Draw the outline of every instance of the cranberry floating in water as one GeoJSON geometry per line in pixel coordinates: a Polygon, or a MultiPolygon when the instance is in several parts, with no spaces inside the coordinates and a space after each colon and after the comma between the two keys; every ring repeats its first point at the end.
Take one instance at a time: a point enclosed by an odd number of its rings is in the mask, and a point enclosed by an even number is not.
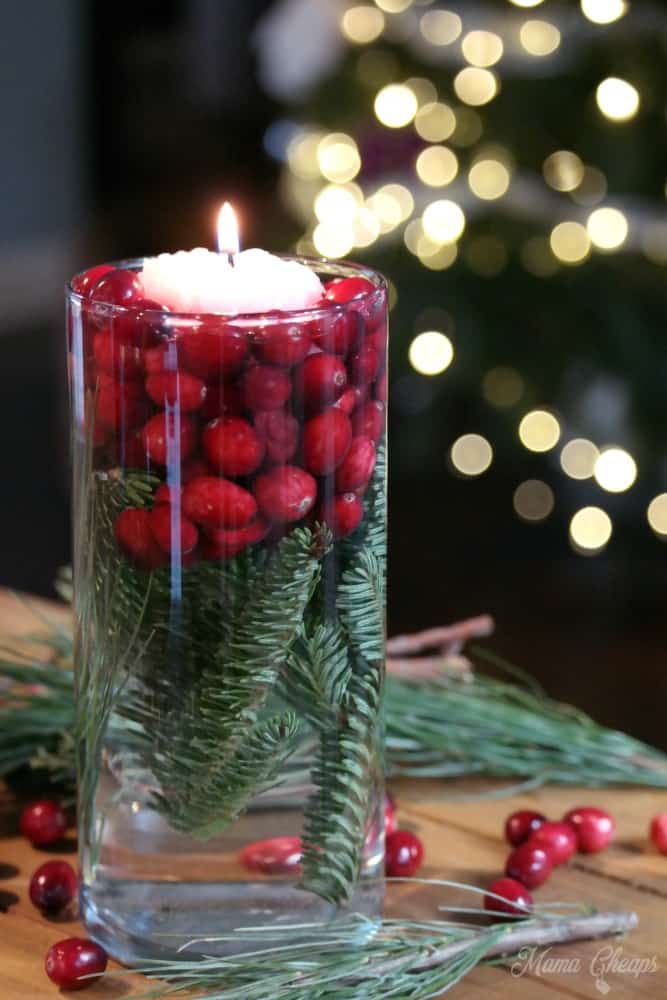
{"type": "Polygon", "coordinates": [[[357,347],[363,337],[363,319],[357,311],[351,310],[343,312],[332,309],[330,314],[326,314],[318,320],[312,335],[313,343],[323,351],[336,355],[344,356],[357,347]]]}
{"type": "Polygon", "coordinates": [[[534,833],[541,825],[547,821],[547,817],[540,813],[532,810],[520,810],[511,814],[506,821],[505,826],[505,838],[511,845],[516,846],[528,840],[532,833],[534,833]]]}
{"type": "Polygon", "coordinates": [[[242,413],[243,407],[240,389],[232,383],[217,384],[213,383],[208,385],[206,398],[200,413],[204,420],[209,421],[222,416],[237,416],[242,413]]]}
{"type": "Polygon", "coordinates": [[[115,532],[118,542],[128,555],[141,567],[145,569],[156,569],[165,562],[165,556],[155,539],[151,527],[151,515],[149,511],[139,508],[127,508],[118,515],[115,524],[115,532]]]}
{"type": "Polygon", "coordinates": [[[230,529],[207,529],[202,548],[205,558],[215,560],[220,559],[224,560],[232,558],[244,551],[249,545],[258,543],[266,537],[270,529],[270,524],[261,517],[257,518],[244,528],[230,529]]]}
{"type": "Polygon", "coordinates": [[[166,372],[149,375],[145,384],[147,394],[157,407],[176,406],[183,412],[189,412],[199,410],[205,401],[207,388],[203,380],[186,372],[166,372]]]}
{"type": "Polygon", "coordinates": [[[264,456],[264,444],[254,427],[247,421],[238,417],[221,417],[208,424],[203,433],[203,447],[211,467],[225,475],[233,477],[249,475],[259,467],[264,456]]]}
{"type": "Polygon", "coordinates": [[[340,410],[332,407],[323,413],[309,419],[304,426],[303,441],[304,465],[313,475],[322,476],[333,472],[345,458],[352,440],[352,430],[350,419],[340,410]]]}
{"type": "Polygon", "coordinates": [[[370,343],[365,343],[358,352],[351,356],[348,361],[348,370],[350,381],[354,384],[366,384],[372,382],[377,374],[380,362],[380,357],[374,347],[370,343]]]}
{"type": "Polygon", "coordinates": [[[359,497],[353,492],[347,492],[337,495],[331,499],[323,502],[319,507],[316,514],[316,520],[328,525],[335,539],[343,538],[351,534],[359,525],[363,516],[363,504],[359,497]]]}
{"type": "Polygon", "coordinates": [[[238,373],[249,352],[249,341],[246,332],[235,328],[223,322],[210,319],[197,328],[183,331],[179,336],[178,345],[179,357],[190,372],[206,380],[231,379],[238,373]]]}
{"type": "Polygon", "coordinates": [[[194,550],[198,541],[198,533],[194,523],[167,504],[157,504],[150,513],[150,527],[154,538],[162,550],[167,553],[174,551],[186,554],[194,550]]]}
{"type": "Polygon", "coordinates": [[[182,497],[182,511],[189,519],[207,528],[218,529],[222,528],[229,529],[245,527],[257,514],[257,504],[251,493],[232,481],[214,476],[202,476],[193,480],[184,487],[182,497]]]}
{"type": "Polygon", "coordinates": [[[563,822],[570,824],[576,833],[578,850],[583,853],[596,853],[605,849],[612,842],[615,832],[615,822],[609,813],[604,810],[594,807],[581,807],[569,811],[563,818],[563,822]]]}
{"type": "Polygon", "coordinates": [[[559,865],[568,861],[577,850],[577,839],[574,829],[570,824],[563,822],[547,822],[540,825],[536,831],[531,834],[528,843],[543,848],[548,854],[554,865],[559,865]]]}
{"type": "Polygon", "coordinates": [[[332,302],[343,304],[351,301],[374,290],[374,285],[368,279],[361,277],[351,277],[328,283],[325,288],[325,295],[326,299],[332,302]]]}
{"type": "Polygon", "coordinates": [[[652,842],[658,851],[663,854],[667,854],[667,813],[662,813],[653,818],[650,825],[650,837],[652,842]]]}
{"type": "Polygon", "coordinates": [[[390,834],[386,839],[385,872],[388,877],[414,877],[421,866],[424,852],[421,840],[412,831],[398,830],[390,834]]]}
{"type": "Polygon", "coordinates": [[[298,446],[300,427],[298,421],[293,416],[278,410],[257,412],[254,422],[257,431],[266,448],[266,454],[271,461],[278,462],[286,462],[292,458],[298,446]]]}
{"type": "Polygon", "coordinates": [[[512,878],[505,877],[495,880],[489,887],[489,892],[502,897],[502,900],[490,895],[484,895],[484,906],[486,910],[513,916],[527,916],[534,902],[531,895],[522,883],[512,878]]]}
{"type": "Polygon", "coordinates": [[[103,276],[115,269],[110,265],[98,265],[84,272],[76,277],[72,282],[72,290],[85,298],[89,297],[92,290],[103,276]]]}
{"type": "Polygon", "coordinates": [[[296,836],[282,836],[254,842],[246,846],[239,854],[239,861],[248,870],[269,875],[292,874],[299,872],[302,853],[302,846],[301,839],[296,836]]]}
{"type": "Polygon", "coordinates": [[[129,430],[137,426],[146,418],[149,408],[142,389],[139,384],[131,382],[116,382],[112,379],[100,378],[95,411],[97,420],[103,427],[114,430],[121,428],[129,430]]]}
{"type": "Polygon", "coordinates": [[[383,433],[385,421],[385,408],[383,403],[377,400],[374,400],[367,403],[354,412],[352,419],[354,434],[367,436],[377,443],[383,433]]]}
{"type": "Polygon", "coordinates": [[[50,846],[61,839],[67,828],[67,817],[65,811],[57,801],[44,799],[37,801],[26,807],[21,814],[20,821],[20,833],[29,840],[33,846],[38,847],[50,846]]]}
{"type": "Polygon", "coordinates": [[[99,976],[103,974],[107,966],[107,955],[103,948],[89,939],[77,938],[68,938],[60,941],[50,947],[45,958],[45,971],[50,980],[63,990],[80,990],[91,986],[99,976]]]}
{"type": "Polygon", "coordinates": [[[273,365],[291,367],[303,361],[310,349],[311,345],[310,333],[304,323],[285,323],[276,325],[268,325],[255,331],[253,339],[255,355],[262,361],[273,365]]]}
{"type": "Polygon", "coordinates": [[[240,385],[244,407],[251,410],[270,410],[282,408],[291,395],[292,385],[289,374],[282,368],[271,365],[256,365],[247,369],[241,379],[240,385]]]}
{"type": "Polygon", "coordinates": [[[258,476],[254,485],[254,493],[262,514],[272,522],[297,522],[307,515],[314,505],[317,493],[317,485],[315,479],[307,472],[296,466],[285,465],[276,467],[258,476]]]}
{"type": "Polygon", "coordinates": [[[335,478],[336,490],[342,492],[356,490],[366,485],[370,479],[374,469],[376,457],[376,447],[373,441],[368,437],[361,435],[353,438],[346,457],[336,471],[335,478]]]}
{"type": "Polygon", "coordinates": [[[525,842],[514,848],[507,860],[505,872],[507,876],[520,882],[529,889],[537,888],[547,880],[552,872],[553,864],[549,855],[543,848],[534,846],[529,842],[525,842]]]}
{"type": "Polygon", "coordinates": [[[93,341],[93,354],[98,370],[112,376],[117,375],[127,379],[137,379],[142,377],[144,368],[144,362],[141,350],[135,346],[121,343],[112,336],[110,332],[103,330],[96,334],[93,341]]]}
{"type": "Polygon", "coordinates": [[[30,899],[35,906],[45,914],[57,914],[68,906],[76,896],[78,889],[78,880],[75,871],[67,862],[54,860],[42,864],[33,874],[30,881],[29,890],[30,899]]]}
{"type": "Polygon", "coordinates": [[[128,307],[143,298],[143,289],[140,279],[133,271],[124,269],[113,269],[103,275],[92,288],[89,298],[93,301],[128,307]]]}
{"type": "Polygon", "coordinates": [[[333,355],[324,353],[311,354],[304,362],[295,377],[295,384],[298,395],[302,397],[304,408],[310,412],[315,412],[336,401],[347,385],[347,371],[342,361],[333,355]]]}
{"type": "Polygon", "coordinates": [[[197,442],[197,428],[192,418],[170,412],[157,414],[146,423],[142,430],[142,438],[146,452],[150,459],[159,465],[165,465],[170,461],[182,461],[188,458],[195,449],[197,442]]]}

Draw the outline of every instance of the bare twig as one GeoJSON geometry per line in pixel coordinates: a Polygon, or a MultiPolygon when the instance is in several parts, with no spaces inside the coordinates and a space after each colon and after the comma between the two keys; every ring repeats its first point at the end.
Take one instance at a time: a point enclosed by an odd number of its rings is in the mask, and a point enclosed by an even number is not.
{"type": "Polygon", "coordinates": [[[437,627],[413,634],[393,637],[387,641],[387,652],[390,657],[414,655],[429,650],[438,650],[447,655],[457,655],[469,639],[488,637],[494,630],[494,621],[489,615],[481,615],[450,626],[437,627]]]}

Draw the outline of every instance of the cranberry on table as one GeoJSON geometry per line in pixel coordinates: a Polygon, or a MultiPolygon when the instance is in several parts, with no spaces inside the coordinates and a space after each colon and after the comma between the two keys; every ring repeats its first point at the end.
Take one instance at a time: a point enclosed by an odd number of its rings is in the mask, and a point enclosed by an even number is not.
{"type": "Polygon", "coordinates": [[[327,475],[332,472],[341,464],[349,449],[352,438],[352,428],[349,417],[338,409],[333,407],[309,419],[305,425],[303,435],[303,446],[304,464],[308,471],[317,476],[327,475]]]}
{"type": "Polygon", "coordinates": [[[109,331],[103,330],[96,334],[93,340],[93,354],[98,370],[112,376],[117,375],[129,379],[142,378],[144,367],[142,352],[138,347],[122,343],[115,339],[109,331]]]}
{"type": "Polygon", "coordinates": [[[147,394],[158,407],[164,408],[168,405],[177,407],[184,412],[192,412],[200,409],[205,401],[207,390],[205,382],[199,378],[184,372],[166,372],[150,375],[146,380],[145,386],[147,394]]]}
{"type": "Polygon", "coordinates": [[[335,539],[347,537],[359,526],[363,517],[363,503],[355,492],[345,492],[325,501],[319,506],[316,515],[317,520],[328,525],[335,539]]]}
{"type": "Polygon", "coordinates": [[[484,907],[488,911],[515,916],[527,916],[534,902],[531,895],[522,883],[512,878],[505,877],[495,880],[489,887],[489,892],[496,896],[484,895],[484,907]],[[502,899],[494,898],[501,895],[502,899]]]}
{"type": "Polygon", "coordinates": [[[667,813],[662,813],[653,818],[650,825],[650,837],[653,844],[660,853],[667,854],[667,813]]]}
{"type": "Polygon", "coordinates": [[[68,938],[58,942],[49,948],[45,960],[45,971],[50,980],[63,990],[82,990],[93,984],[97,978],[103,974],[107,966],[107,955],[103,948],[91,940],[82,938],[68,938]]]}
{"type": "Polygon", "coordinates": [[[301,398],[305,409],[311,412],[323,409],[327,405],[335,402],[346,388],[347,382],[347,370],[343,362],[336,356],[322,352],[308,356],[296,374],[295,381],[295,387],[298,394],[301,398]]]}
{"type": "Polygon", "coordinates": [[[374,347],[368,343],[364,343],[358,352],[352,355],[348,360],[347,368],[350,381],[354,384],[366,384],[371,382],[376,378],[380,363],[380,356],[374,347]]]}
{"type": "Polygon", "coordinates": [[[243,407],[241,392],[237,386],[231,383],[224,383],[220,384],[212,383],[207,386],[206,398],[201,410],[202,419],[209,421],[222,416],[238,416],[242,413],[243,407]]]}
{"type": "Polygon", "coordinates": [[[206,426],[202,438],[203,448],[211,468],[231,477],[250,475],[259,467],[264,456],[264,444],[254,427],[247,421],[238,417],[222,417],[214,420],[206,426]]]}
{"type": "Polygon", "coordinates": [[[146,423],[142,430],[142,440],[147,454],[151,460],[160,465],[166,465],[168,461],[183,461],[191,455],[197,444],[197,428],[193,419],[189,417],[166,412],[157,414],[146,423]]]}
{"type": "Polygon", "coordinates": [[[261,517],[257,518],[244,528],[228,529],[207,529],[202,548],[203,553],[205,558],[215,560],[232,558],[239,554],[249,546],[263,540],[269,532],[270,524],[261,517]]]}
{"type": "Polygon", "coordinates": [[[531,835],[547,820],[546,816],[534,810],[520,810],[511,814],[506,821],[504,831],[506,840],[512,845],[516,846],[528,840],[531,835]]]}
{"type": "Polygon", "coordinates": [[[362,277],[351,277],[343,279],[337,280],[328,283],[325,287],[325,298],[331,302],[342,303],[346,303],[351,301],[356,298],[373,292],[375,287],[370,280],[362,277]]]}
{"type": "Polygon", "coordinates": [[[514,848],[508,857],[505,870],[507,876],[520,882],[529,889],[534,889],[546,882],[551,874],[553,867],[552,861],[547,851],[540,847],[534,846],[529,842],[525,842],[514,848]]]}
{"type": "Polygon", "coordinates": [[[615,822],[609,813],[604,810],[594,807],[581,807],[569,811],[563,818],[563,822],[571,825],[574,829],[577,839],[578,850],[583,853],[596,853],[605,849],[612,842],[615,832],[615,822]]]}
{"type": "Polygon", "coordinates": [[[150,527],[154,538],[162,550],[167,553],[175,551],[187,554],[194,550],[198,541],[198,531],[193,523],[169,505],[161,503],[156,505],[150,513],[150,527]]]}
{"type": "Polygon", "coordinates": [[[348,453],[336,471],[335,476],[335,482],[336,490],[340,492],[354,491],[364,486],[369,482],[375,466],[376,456],[376,445],[368,436],[361,435],[352,439],[348,453]]]}
{"type": "Polygon", "coordinates": [[[390,877],[414,877],[422,864],[424,851],[421,841],[413,832],[402,830],[398,830],[389,834],[386,839],[385,868],[386,875],[390,877]]]}
{"type": "Polygon", "coordinates": [[[75,277],[72,283],[72,287],[73,291],[85,298],[89,297],[93,288],[103,276],[115,269],[110,265],[99,265],[90,269],[75,277]]]}
{"type": "Polygon", "coordinates": [[[213,476],[201,476],[193,480],[184,487],[182,497],[182,512],[191,520],[207,528],[242,528],[249,524],[257,515],[257,504],[252,494],[241,486],[229,480],[213,476]]]}
{"type": "Polygon", "coordinates": [[[122,306],[128,306],[143,298],[143,286],[138,276],[132,270],[113,269],[103,275],[92,288],[89,298],[93,301],[122,306]]]}
{"type": "Polygon", "coordinates": [[[54,860],[45,863],[36,869],[31,878],[29,886],[29,893],[32,904],[46,914],[57,914],[68,906],[76,896],[78,891],[78,880],[75,871],[67,862],[54,860]]]}
{"type": "Polygon", "coordinates": [[[375,443],[379,440],[383,433],[385,422],[385,408],[383,403],[377,400],[373,400],[356,410],[352,416],[353,428],[355,435],[365,435],[371,438],[375,443]]]}
{"type": "Polygon", "coordinates": [[[302,843],[300,837],[294,836],[281,836],[252,843],[243,848],[239,855],[240,864],[248,870],[268,875],[290,874],[299,872],[302,853],[302,843]]]}
{"type": "Polygon", "coordinates": [[[67,817],[64,809],[57,801],[44,799],[37,801],[26,807],[21,814],[20,821],[20,832],[25,837],[36,847],[50,846],[61,839],[67,828],[67,817]]]}
{"type": "Polygon", "coordinates": [[[308,514],[314,505],[317,493],[317,483],[310,474],[297,466],[286,465],[276,467],[258,476],[254,484],[254,492],[259,508],[263,515],[271,521],[292,523],[300,520],[308,514]]]}
{"type": "Polygon", "coordinates": [[[282,324],[273,324],[258,328],[253,334],[254,353],[262,361],[273,365],[291,367],[303,361],[311,348],[311,339],[309,330],[304,323],[284,323],[282,324]]]}
{"type": "Polygon", "coordinates": [[[117,516],[114,527],[117,540],[126,553],[135,562],[144,569],[156,569],[165,562],[165,556],[155,539],[151,527],[151,515],[149,511],[139,508],[127,508],[117,516]]]}
{"type": "Polygon", "coordinates": [[[291,378],[286,370],[277,366],[259,364],[252,367],[247,368],[240,380],[240,386],[244,407],[251,410],[270,410],[282,408],[290,397],[292,390],[291,378]]]}
{"type": "Polygon", "coordinates": [[[254,419],[255,427],[266,448],[266,454],[271,461],[278,462],[287,462],[292,458],[298,446],[300,431],[300,426],[295,417],[278,410],[261,411],[256,414],[254,419]]]}
{"type": "Polygon", "coordinates": [[[554,866],[565,863],[573,856],[577,849],[577,838],[573,828],[570,824],[562,822],[547,822],[542,824],[530,837],[528,842],[532,845],[542,847],[548,854],[554,866]]]}
{"type": "Polygon", "coordinates": [[[195,329],[190,329],[180,332],[178,340],[178,349],[179,357],[190,372],[206,380],[221,379],[225,380],[233,378],[240,370],[249,352],[249,340],[246,332],[236,328],[221,320],[208,319],[195,329]]]}

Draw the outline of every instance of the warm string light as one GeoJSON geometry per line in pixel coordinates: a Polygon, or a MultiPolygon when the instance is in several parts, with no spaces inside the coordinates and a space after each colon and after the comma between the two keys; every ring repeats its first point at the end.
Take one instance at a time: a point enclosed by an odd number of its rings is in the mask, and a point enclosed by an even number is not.
{"type": "Polygon", "coordinates": [[[450,339],[443,333],[439,331],[424,331],[416,336],[411,343],[409,350],[409,359],[412,366],[418,373],[428,376],[434,376],[442,373],[449,367],[454,357],[454,350],[450,339]]]}

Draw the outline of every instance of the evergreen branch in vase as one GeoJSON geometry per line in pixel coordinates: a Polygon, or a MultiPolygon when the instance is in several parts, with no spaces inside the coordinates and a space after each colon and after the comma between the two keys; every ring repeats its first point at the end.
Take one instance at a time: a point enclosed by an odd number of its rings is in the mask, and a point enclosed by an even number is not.
{"type": "Polygon", "coordinates": [[[337,623],[316,624],[310,632],[305,630],[293,646],[280,679],[281,694],[316,728],[335,722],[348,685],[351,671],[345,639],[341,628],[337,623]]]}

